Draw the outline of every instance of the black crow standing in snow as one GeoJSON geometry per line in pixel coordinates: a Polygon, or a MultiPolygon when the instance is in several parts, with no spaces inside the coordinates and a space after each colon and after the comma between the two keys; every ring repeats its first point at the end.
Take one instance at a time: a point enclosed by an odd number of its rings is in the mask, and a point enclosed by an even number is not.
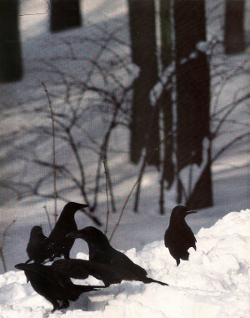
{"type": "Polygon", "coordinates": [[[119,284],[124,279],[124,275],[115,268],[109,265],[98,263],[93,261],[78,259],[60,259],[53,262],[51,266],[57,270],[60,273],[65,276],[76,279],[85,279],[89,276],[92,276],[99,280],[103,281],[106,288],[111,284],[119,284]]]}
{"type": "Polygon", "coordinates": [[[68,202],[64,207],[57,222],[56,223],[54,228],[50,234],[48,238],[48,242],[53,246],[53,250],[54,254],[53,257],[60,257],[62,254],[66,259],[70,259],[69,258],[70,251],[74,243],[74,239],[66,237],[70,232],[77,230],[77,226],[74,217],[76,212],[89,206],[85,204],[81,204],[73,202],[68,202]]]}
{"type": "Polygon", "coordinates": [[[22,263],[15,265],[15,269],[16,268],[24,271],[28,281],[30,282],[34,290],[39,294],[46,298],[53,306],[52,312],[59,309],[69,308],[69,300],[73,301],[77,300],[82,293],[93,291],[97,288],[103,288],[104,286],[77,285],[72,283],[69,277],[63,275],[59,272],[52,266],[48,266],[40,264],[35,263],[29,264],[22,263]]]}
{"type": "Polygon", "coordinates": [[[185,260],[189,260],[189,255],[188,248],[193,247],[196,251],[196,239],[192,231],[185,221],[186,216],[193,213],[198,213],[194,210],[188,210],[184,205],[178,205],[173,209],[171,214],[169,226],[165,233],[164,239],[165,245],[169,250],[170,253],[176,261],[178,266],[180,263],[180,259],[185,260]]]}
{"type": "Polygon", "coordinates": [[[86,241],[88,245],[89,249],[89,260],[95,262],[112,266],[116,271],[121,274],[124,280],[134,280],[141,281],[145,283],[150,283],[154,282],[163,285],[169,285],[151,278],[147,277],[147,273],[145,269],[134,263],[124,254],[118,251],[111,246],[106,236],[99,230],[94,227],[90,226],[80,230],[69,233],[67,237],[74,238],[80,238],[86,241]]]}
{"type": "Polygon", "coordinates": [[[43,234],[42,227],[40,226],[34,226],[31,230],[30,234],[30,238],[26,249],[29,259],[25,262],[28,263],[33,260],[36,263],[42,263],[45,259],[50,257],[50,252],[48,248],[48,241],[47,237],[43,234]]]}
{"type": "Polygon", "coordinates": [[[27,253],[30,259],[25,263],[29,263],[32,259],[36,263],[43,263],[46,259],[52,260],[56,257],[64,256],[64,258],[69,259],[70,251],[74,243],[74,239],[66,237],[68,233],[78,229],[74,217],[76,212],[89,206],[85,204],[81,204],[73,202],[68,202],[64,207],[55,226],[48,237],[48,239],[42,232],[41,227],[37,226],[33,227],[31,231],[29,242],[27,246],[27,253]]]}

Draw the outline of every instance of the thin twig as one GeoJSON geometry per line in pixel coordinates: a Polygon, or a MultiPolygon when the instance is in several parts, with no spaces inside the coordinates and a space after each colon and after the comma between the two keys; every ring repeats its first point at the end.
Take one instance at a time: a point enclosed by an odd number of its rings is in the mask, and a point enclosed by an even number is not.
{"type": "Polygon", "coordinates": [[[5,260],[2,247],[0,247],[0,258],[1,258],[4,270],[4,272],[7,272],[7,269],[5,260]]]}
{"type": "Polygon", "coordinates": [[[52,231],[52,226],[50,218],[49,213],[47,209],[47,208],[46,204],[44,207],[43,205],[44,210],[45,210],[48,221],[49,227],[50,227],[50,231],[52,231]]]}
{"type": "Polygon", "coordinates": [[[164,215],[165,211],[164,210],[164,176],[162,171],[162,175],[160,181],[160,200],[159,198],[160,214],[163,215],[164,215]]]}
{"type": "Polygon", "coordinates": [[[106,180],[106,190],[107,206],[107,210],[106,225],[104,233],[106,235],[108,231],[108,227],[110,211],[109,204],[109,190],[108,185],[109,177],[108,173],[107,164],[103,157],[101,155],[101,159],[103,163],[104,167],[105,176],[106,180]]]}
{"type": "Polygon", "coordinates": [[[7,232],[10,228],[16,221],[15,218],[7,227],[4,231],[3,233],[1,246],[0,247],[0,258],[1,258],[4,270],[4,272],[7,272],[7,268],[5,259],[3,251],[5,243],[5,239],[7,234],[7,232]]]}
{"type": "Polygon", "coordinates": [[[193,182],[193,174],[194,166],[192,163],[189,168],[189,178],[188,187],[188,191],[187,191],[189,195],[191,194],[193,182]]]}
{"type": "Polygon", "coordinates": [[[215,154],[211,160],[211,162],[214,162],[216,160],[227,150],[235,143],[239,141],[248,136],[250,136],[250,132],[247,132],[243,134],[236,137],[228,143],[223,147],[215,154]]]}
{"type": "Polygon", "coordinates": [[[86,183],[85,178],[84,165],[82,160],[81,159],[80,152],[78,147],[75,141],[73,134],[72,134],[70,129],[68,129],[65,131],[68,137],[68,141],[69,145],[71,148],[77,163],[80,173],[81,193],[87,205],[88,204],[90,207],[90,204],[85,188],[86,183]]]}
{"type": "Polygon", "coordinates": [[[51,99],[50,101],[50,96],[46,86],[44,82],[42,82],[45,92],[47,96],[48,101],[51,114],[52,128],[52,136],[53,142],[52,146],[53,152],[53,174],[54,192],[54,214],[55,224],[57,220],[57,194],[56,175],[56,161],[55,142],[55,122],[53,109],[51,99]]]}
{"type": "Polygon", "coordinates": [[[118,222],[117,222],[109,240],[111,242],[112,239],[117,229],[120,224],[120,222],[124,213],[127,203],[128,203],[131,196],[135,188],[138,184],[140,181],[145,170],[148,165],[148,163],[151,159],[156,151],[158,150],[160,146],[171,133],[169,133],[166,137],[162,139],[158,145],[152,152],[148,160],[144,162],[143,168],[142,168],[138,178],[132,188],[126,200],[125,201],[119,217],[118,222]]]}

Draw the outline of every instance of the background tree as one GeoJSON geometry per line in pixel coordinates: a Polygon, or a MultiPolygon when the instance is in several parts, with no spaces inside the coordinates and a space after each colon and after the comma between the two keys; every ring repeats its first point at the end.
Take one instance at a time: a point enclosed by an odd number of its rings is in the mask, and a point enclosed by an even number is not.
{"type": "MultiPolygon", "coordinates": [[[[159,111],[151,106],[150,97],[150,92],[151,90],[157,82],[158,76],[158,69],[156,51],[155,13],[155,7],[154,0],[128,0],[129,14],[129,21],[131,44],[132,60],[140,69],[139,75],[134,82],[134,88],[131,121],[130,156],[132,162],[137,163],[141,157],[143,148],[146,148],[146,152],[150,154],[159,142],[159,111]]],[[[159,152],[156,151],[150,163],[159,166],[159,152]]]]}
{"type": "MultiPolygon", "coordinates": [[[[164,72],[171,64],[173,60],[173,47],[172,36],[171,9],[171,0],[160,0],[160,17],[161,51],[161,55],[162,71],[164,72]]],[[[174,165],[172,157],[173,151],[173,137],[172,135],[164,139],[164,159],[162,171],[162,183],[164,179],[168,184],[168,188],[170,188],[174,180],[174,165]]],[[[172,89],[167,89],[165,86],[160,99],[160,106],[162,110],[163,114],[164,136],[166,136],[172,131],[173,127],[173,116],[172,93],[172,89]]]]}
{"type": "Polygon", "coordinates": [[[19,80],[22,78],[23,72],[21,52],[21,48],[19,30],[18,18],[19,4],[19,0],[0,0],[0,82],[10,82],[19,80]]]}
{"type": "Polygon", "coordinates": [[[244,27],[244,14],[245,0],[226,0],[225,17],[225,31],[224,38],[225,54],[231,54],[240,53],[245,50],[244,27]]]}
{"type": "MultiPolygon", "coordinates": [[[[203,160],[203,142],[204,138],[210,138],[209,125],[210,117],[209,113],[210,97],[210,82],[209,65],[207,59],[206,53],[199,50],[198,47],[201,42],[206,40],[205,1],[201,0],[193,0],[189,1],[177,0],[174,3],[175,47],[176,69],[177,112],[177,164],[178,176],[183,168],[190,165],[196,164],[200,166],[203,160]]],[[[195,191],[192,195],[197,199],[188,201],[190,207],[202,208],[211,206],[213,202],[212,198],[211,177],[210,165],[206,168],[206,172],[203,176],[206,180],[196,185],[195,191]]],[[[178,202],[182,202],[183,186],[179,177],[178,178],[178,202]]],[[[210,161],[208,152],[208,163],[210,161]]]]}
{"type": "Polygon", "coordinates": [[[82,25],[82,21],[80,9],[80,0],[51,0],[50,2],[51,6],[50,17],[50,28],[52,32],[62,31],[71,28],[79,27],[82,25]]]}

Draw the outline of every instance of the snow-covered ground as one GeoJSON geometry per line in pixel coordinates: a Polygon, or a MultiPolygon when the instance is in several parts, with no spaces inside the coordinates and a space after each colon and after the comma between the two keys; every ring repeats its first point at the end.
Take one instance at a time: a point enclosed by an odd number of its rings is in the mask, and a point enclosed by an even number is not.
{"type": "MultiPolygon", "coordinates": [[[[22,271],[10,271],[0,276],[0,317],[5,318],[26,317],[24,318],[61,317],[79,318],[83,317],[124,318],[135,318],[139,317],[148,318],[174,318],[178,317],[197,318],[249,318],[250,312],[249,294],[250,290],[250,272],[249,268],[250,256],[250,209],[239,212],[232,212],[228,214],[209,228],[202,228],[196,236],[197,240],[197,252],[190,248],[190,261],[182,261],[178,267],[166,248],[165,248],[163,240],[153,242],[144,246],[140,253],[134,248],[127,251],[126,255],[148,271],[148,275],[156,279],[167,282],[170,286],[163,286],[153,283],[145,285],[139,282],[123,282],[118,285],[114,285],[106,289],[82,295],[76,302],[72,302],[67,310],[61,310],[51,314],[52,305],[46,299],[34,292],[22,271]]],[[[80,252],[77,257],[87,259],[87,255],[80,252]]],[[[96,282],[94,278],[87,280],[92,284],[96,282]]]]}

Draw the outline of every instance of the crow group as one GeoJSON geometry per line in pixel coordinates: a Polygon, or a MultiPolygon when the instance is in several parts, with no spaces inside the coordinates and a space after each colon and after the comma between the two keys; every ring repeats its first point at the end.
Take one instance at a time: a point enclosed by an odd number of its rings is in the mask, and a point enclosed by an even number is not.
{"type": "Polygon", "coordinates": [[[72,231],[77,230],[77,226],[75,221],[74,216],[77,211],[82,209],[88,207],[88,205],[70,202],[65,205],[55,226],[48,237],[44,235],[40,226],[34,226],[31,231],[30,235],[30,239],[27,248],[27,253],[29,258],[26,263],[28,263],[33,260],[36,263],[41,263],[48,259],[52,261],[56,257],[64,256],[64,258],[69,259],[69,254],[72,247],[74,243],[74,239],[65,237],[72,231]]]}
{"type": "MultiPolygon", "coordinates": [[[[145,269],[134,263],[124,254],[118,251],[111,246],[106,236],[99,230],[94,227],[90,226],[81,230],[75,231],[67,235],[67,237],[74,238],[80,238],[86,241],[88,245],[89,249],[89,261],[95,262],[111,266],[115,271],[119,272],[122,276],[122,280],[132,280],[141,281],[145,283],[150,283],[154,282],[163,285],[169,285],[151,278],[147,277],[147,273],[145,269]]],[[[106,282],[102,279],[105,284],[109,283],[111,284],[113,282],[106,282]]]]}
{"type": "MultiPolygon", "coordinates": [[[[35,226],[31,229],[29,241],[26,250],[29,258],[26,262],[15,265],[16,269],[23,270],[27,278],[35,291],[52,303],[53,307],[53,311],[69,307],[69,301],[74,301],[78,299],[81,294],[92,291],[96,291],[114,284],[120,284],[123,280],[130,281],[139,281],[146,284],[151,283],[155,283],[166,286],[169,284],[148,277],[145,269],[135,263],[125,255],[111,246],[106,235],[96,228],[90,225],[78,231],[74,216],[76,212],[88,207],[89,205],[70,202],[65,205],[55,226],[48,237],[44,236],[41,226],[35,226]],[[80,238],[87,242],[89,250],[89,260],[74,259],[70,259],[70,251],[76,238],[80,238]],[[70,279],[85,279],[91,276],[102,281],[104,285],[92,286],[94,285],[76,285],[70,279]],[[52,262],[49,266],[46,262],[52,262]]],[[[189,255],[188,250],[191,246],[196,250],[196,240],[191,230],[185,221],[185,215],[197,212],[193,210],[188,211],[186,207],[181,205],[174,208],[171,215],[169,226],[164,235],[165,245],[169,250],[170,253],[176,260],[178,266],[181,259],[188,260],[189,255]]]]}
{"type": "Polygon", "coordinates": [[[37,293],[43,296],[52,303],[53,307],[52,313],[53,312],[58,309],[69,308],[69,300],[76,301],[82,293],[93,291],[99,288],[103,288],[105,286],[74,285],[71,281],[69,275],[63,275],[52,266],[50,265],[46,266],[41,264],[34,263],[30,264],[25,263],[22,263],[15,265],[15,268],[23,270],[27,278],[27,281],[29,281],[34,289],[37,293]]]}

